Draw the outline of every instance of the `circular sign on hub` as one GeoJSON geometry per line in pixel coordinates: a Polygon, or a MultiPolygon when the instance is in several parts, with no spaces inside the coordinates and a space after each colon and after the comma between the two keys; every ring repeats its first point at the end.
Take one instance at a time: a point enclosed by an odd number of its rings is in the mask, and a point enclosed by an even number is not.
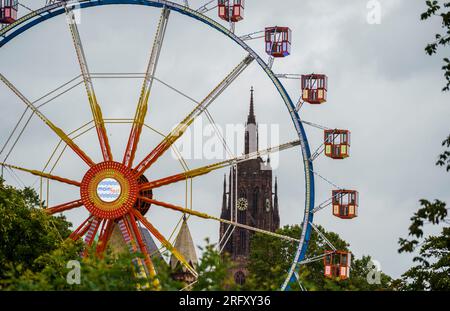
{"type": "Polygon", "coordinates": [[[97,194],[100,199],[101,200],[106,203],[110,203],[115,201],[120,197],[121,193],[121,187],[120,183],[116,180],[112,178],[106,178],[102,180],[101,180],[99,184],[97,186],[97,194]]]}
{"type": "Polygon", "coordinates": [[[139,188],[138,181],[132,170],[122,164],[117,162],[110,161],[96,164],[90,168],[83,178],[80,189],[80,194],[84,205],[90,213],[97,217],[105,219],[116,219],[130,212],[133,207],[136,203],[139,192],[139,188]]]}

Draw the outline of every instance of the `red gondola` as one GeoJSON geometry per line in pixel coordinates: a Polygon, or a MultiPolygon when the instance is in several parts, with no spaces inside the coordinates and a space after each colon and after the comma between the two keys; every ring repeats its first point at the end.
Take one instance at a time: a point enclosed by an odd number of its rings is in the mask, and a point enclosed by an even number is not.
{"type": "Polygon", "coordinates": [[[291,52],[291,43],[292,35],[291,30],[287,27],[280,27],[276,26],[274,27],[269,27],[265,29],[265,33],[266,53],[272,56],[277,58],[289,56],[291,52]]]}
{"type": "Polygon", "coordinates": [[[335,159],[344,159],[349,157],[350,141],[350,137],[351,133],[347,130],[333,129],[335,130],[324,130],[324,134],[325,156],[335,159]]]}
{"type": "Polygon", "coordinates": [[[5,24],[10,24],[14,23],[17,19],[18,4],[18,0],[0,0],[0,23],[5,24]]]}
{"type": "Polygon", "coordinates": [[[324,264],[324,273],[325,277],[330,278],[337,278],[337,277],[341,280],[345,280],[349,278],[350,274],[351,260],[351,253],[346,251],[325,251],[324,264]]]}
{"type": "Polygon", "coordinates": [[[218,0],[218,14],[220,18],[226,21],[237,22],[241,21],[244,17],[244,13],[245,1],[243,0],[218,0]]]}
{"type": "Polygon", "coordinates": [[[332,197],[333,215],[339,218],[344,219],[351,219],[357,217],[358,215],[359,193],[354,190],[332,190],[332,197]]]}
{"type": "Polygon", "coordinates": [[[327,97],[328,77],[323,74],[311,74],[309,75],[302,75],[301,79],[302,93],[302,100],[311,104],[321,104],[326,102],[327,97]]]}

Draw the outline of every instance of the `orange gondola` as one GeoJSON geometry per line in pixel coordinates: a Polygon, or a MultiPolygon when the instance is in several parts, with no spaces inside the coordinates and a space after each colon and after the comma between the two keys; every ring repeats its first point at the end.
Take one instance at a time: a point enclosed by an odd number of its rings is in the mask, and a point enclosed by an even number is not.
{"type": "Polygon", "coordinates": [[[351,133],[347,130],[337,129],[331,130],[325,130],[324,133],[325,156],[329,157],[333,159],[344,159],[349,157],[350,145],[350,137],[351,133]]]}
{"type": "Polygon", "coordinates": [[[324,276],[328,278],[338,278],[341,280],[345,280],[350,277],[351,259],[351,252],[343,251],[325,251],[324,264],[324,276]]]}
{"type": "Polygon", "coordinates": [[[358,216],[358,212],[359,196],[358,192],[354,190],[332,190],[332,199],[333,215],[339,218],[344,219],[350,219],[354,218],[358,216]]]}
{"type": "Polygon", "coordinates": [[[323,74],[312,74],[308,75],[302,75],[301,79],[302,95],[302,99],[306,102],[312,104],[320,104],[325,103],[327,99],[328,77],[323,74]]]}

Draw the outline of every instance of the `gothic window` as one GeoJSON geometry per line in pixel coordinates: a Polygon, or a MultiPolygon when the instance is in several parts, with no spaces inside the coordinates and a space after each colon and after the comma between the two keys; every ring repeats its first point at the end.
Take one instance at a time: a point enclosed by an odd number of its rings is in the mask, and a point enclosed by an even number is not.
{"type": "Polygon", "coordinates": [[[245,255],[246,249],[246,245],[247,239],[245,230],[241,229],[239,231],[239,241],[238,254],[241,255],[245,255]]]}
{"type": "Polygon", "coordinates": [[[270,212],[272,205],[272,198],[271,191],[268,187],[265,191],[265,193],[264,208],[266,212],[270,212]]]}
{"type": "Polygon", "coordinates": [[[255,188],[254,190],[252,204],[252,211],[255,212],[256,212],[258,208],[259,194],[259,188],[255,188]]]}
{"type": "Polygon", "coordinates": [[[239,194],[239,198],[247,198],[246,191],[244,189],[240,189],[239,194]]]}
{"type": "Polygon", "coordinates": [[[238,223],[242,224],[246,224],[246,212],[245,210],[243,211],[238,211],[238,223]]]}
{"type": "Polygon", "coordinates": [[[235,273],[234,278],[236,284],[240,285],[244,285],[245,281],[245,274],[241,271],[239,271],[235,273]]]}

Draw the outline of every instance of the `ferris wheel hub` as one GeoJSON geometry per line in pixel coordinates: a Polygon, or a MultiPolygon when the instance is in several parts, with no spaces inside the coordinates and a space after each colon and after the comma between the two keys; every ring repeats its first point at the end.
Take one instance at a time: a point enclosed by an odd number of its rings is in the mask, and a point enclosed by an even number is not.
{"type": "Polygon", "coordinates": [[[80,189],[81,197],[84,205],[90,213],[97,217],[109,219],[115,219],[123,216],[128,213],[132,209],[136,202],[139,194],[139,190],[138,181],[133,173],[131,169],[120,163],[109,161],[97,164],[91,167],[83,178],[80,189]]]}

